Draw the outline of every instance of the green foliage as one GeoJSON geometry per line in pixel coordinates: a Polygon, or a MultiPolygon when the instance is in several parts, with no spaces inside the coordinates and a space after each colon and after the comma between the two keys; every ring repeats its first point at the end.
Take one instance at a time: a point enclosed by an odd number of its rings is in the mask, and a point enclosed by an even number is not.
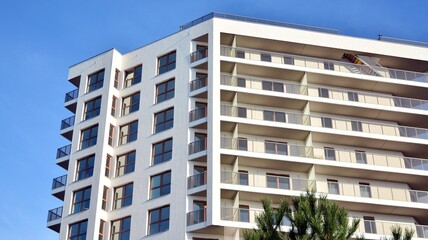
{"type": "Polygon", "coordinates": [[[396,225],[391,227],[391,233],[392,235],[393,236],[384,238],[384,240],[411,240],[415,232],[413,229],[405,228],[404,231],[404,236],[403,233],[403,229],[398,225],[396,225]]]}

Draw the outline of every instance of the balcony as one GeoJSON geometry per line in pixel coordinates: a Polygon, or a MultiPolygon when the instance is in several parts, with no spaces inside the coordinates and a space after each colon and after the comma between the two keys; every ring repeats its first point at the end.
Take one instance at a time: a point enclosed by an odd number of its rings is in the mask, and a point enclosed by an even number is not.
{"type": "Polygon", "coordinates": [[[77,101],[79,90],[80,89],[76,89],[74,90],[69,92],[65,94],[65,99],[64,103],[66,108],[72,112],[75,113],[76,111],[77,101]]]}
{"type": "Polygon", "coordinates": [[[381,67],[364,65],[318,58],[272,52],[241,48],[235,48],[227,46],[221,46],[221,56],[238,58],[255,61],[262,61],[275,63],[279,64],[290,65],[301,67],[319,69],[338,72],[379,77],[423,83],[428,83],[428,74],[424,73],[381,67]]]}
{"type": "Polygon", "coordinates": [[[190,127],[195,128],[202,129],[206,129],[207,127],[207,118],[206,120],[208,108],[206,107],[199,107],[189,112],[189,117],[190,127]]]}
{"type": "Polygon", "coordinates": [[[62,200],[64,200],[65,188],[67,181],[67,175],[64,175],[53,179],[52,186],[52,195],[53,195],[59,199],[62,200]]]}
{"type": "Polygon", "coordinates": [[[195,141],[191,143],[189,143],[188,148],[189,155],[195,154],[206,150],[207,148],[207,138],[203,138],[205,139],[202,139],[195,141]]]}
{"type": "Polygon", "coordinates": [[[63,207],[57,207],[59,208],[52,209],[48,211],[47,223],[47,227],[54,231],[58,233],[60,232],[61,221],[63,209],[63,207]]]}
{"type": "Polygon", "coordinates": [[[75,116],[71,116],[71,117],[65,119],[61,121],[60,134],[64,137],[70,141],[72,140],[73,132],[73,128],[75,121],[75,116]]]}
{"type": "Polygon", "coordinates": [[[207,213],[206,208],[202,208],[204,209],[201,209],[189,212],[186,214],[187,222],[187,226],[189,226],[197,224],[206,222],[207,217],[207,213]]]}
{"type": "Polygon", "coordinates": [[[191,176],[190,175],[187,179],[187,189],[197,188],[197,187],[201,186],[206,185],[207,181],[207,172],[204,172],[202,173],[191,176]]]}
{"type": "Polygon", "coordinates": [[[195,79],[190,82],[189,87],[190,92],[192,92],[202,88],[206,87],[208,83],[208,76],[203,76],[205,77],[202,77],[195,79]]]}
{"type": "Polygon", "coordinates": [[[70,144],[68,145],[67,145],[57,149],[56,162],[58,165],[62,167],[66,170],[68,170],[69,156],[71,152],[71,144],[70,144]]]}
{"type": "Polygon", "coordinates": [[[208,48],[203,48],[205,49],[201,49],[191,53],[190,56],[190,62],[193,63],[202,59],[204,59],[208,57],[208,48]]]}

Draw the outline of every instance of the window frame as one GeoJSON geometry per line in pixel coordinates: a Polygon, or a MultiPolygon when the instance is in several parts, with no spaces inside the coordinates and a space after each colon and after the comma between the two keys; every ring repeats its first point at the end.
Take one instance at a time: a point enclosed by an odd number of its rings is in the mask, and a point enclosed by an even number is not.
{"type": "Polygon", "coordinates": [[[327,88],[319,87],[318,90],[318,97],[325,98],[330,98],[329,89],[327,88]]]}
{"type": "Polygon", "coordinates": [[[147,232],[149,236],[152,235],[168,231],[169,230],[170,210],[170,205],[166,205],[161,207],[149,210],[148,213],[148,230],[147,232]],[[155,220],[157,221],[152,221],[152,214],[156,213],[154,212],[158,212],[157,215],[158,216],[155,220]],[[164,210],[169,212],[168,213],[167,218],[163,218],[162,214],[164,210]],[[161,227],[163,222],[166,222],[167,220],[167,227],[166,229],[162,229],[161,227]],[[154,226],[156,226],[157,231],[156,232],[152,232],[154,226]]]}
{"type": "Polygon", "coordinates": [[[91,186],[86,186],[88,187],[83,188],[73,191],[72,205],[71,210],[71,214],[74,214],[88,210],[90,208],[91,192],[91,186]],[[76,194],[81,194],[81,196],[79,199],[75,199],[77,198],[76,194]],[[76,206],[79,206],[79,209],[78,207],[76,211],[76,206]],[[86,206],[86,210],[85,208],[86,206]]]}
{"type": "Polygon", "coordinates": [[[123,82],[123,89],[130,87],[141,82],[142,78],[142,74],[143,68],[142,64],[141,64],[127,70],[125,70],[125,76],[123,82]],[[135,75],[138,69],[141,69],[138,71],[140,71],[139,75],[135,75]],[[132,74],[134,75],[130,78],[127,78],[127,77],[132,74]],[[130,82],[130,85],[127,84],[130,82]]]}
{"type": "Polygon", "coordinates": [[[86,89],[86,93],[92,92],[103,87],[103,85],[105,74],[105,69],[102,69],[88,75],[87,80],[86,89]],[[96,81],[92,83],[91,81],[93,76],[95,76],[95,79],[96,81]],[[102,79],[100,79],[100,76],[102,72],[102,79]],[[94,88],[91,87],[94,86],[94,88]]]}
{"type": "Polygon", "coordinates": [[[280,155],[288,155],[288,143],[286,142],[272,141],[270,140],[266,140],[264,141],[265,153],[275,154],[280,155]],[[267,146],[269,145],[273,145],[274,146],[274,150],[272,151],[266,151],[268,150],[267,146]],[[283,153],[284,151],[280,151],[282,150],[278,149],[278,146],[285,146],[285,154],[283,153]]]}
{"type": "Polygon", "coordinates": [[[175,78],[170,78],[172,79],[169,79],[156,85],[156,103],[160,103],[166,101],[175,97],[175,78]],[[159,87],[160,87],[163,86],[165,90],[161,93],[159,91],[159,87]],[[171,89],[169,88],[171,83],[172,81],[172,87],[171,89]],[[164,98],[159,98],[162,96],[164,98]]]}
{"type": "Polygon", "coordinates": [[[76,170],[75,181],[77,181],[85,179],[93,176],[93,173],[95,161],[95,154],[91,154],[93,155],[86,156],[77,160],[76,165],[76,170]],[[81,163],[84,163],[82,162],[86,162],[85,165],[86,167],[82,169],[80,169],[81,163]],[[87,164],[91,162],[90,160],[92,160],[92,166],[88,165],[90,164],[87,164]],[[83,175],[83,177],[80,177],[81,172],[83,175]],[[88,172],[88,171],[90,171],[89,175],[88,172]]]}
{"type": "Polygon", "coordinates": [[[113,210],[115,210],[123,208],[127,206],[131,206],[133,201],[133,191],[134,187],[133,182],[131,182],[114,188],[113,205],[113,210]],[[120,189],[122,189],[121,193],[120,197],[117,191],[120,189]],[[130,193],[127,191],[129,191],[128,187],[131,188],[130,193]],[[117,203],[121,202],[120,203],[120,204],[117,203]]]}
{"type": "Polygon", "coordinates": [[[108,205],[108,198],[109,188],[105,186],[103,187],[102,202],[101,209],[103,209],[103,210],[107,211],[108,205]]]}
{"type": "Polygon", "coordinates": [[[98,123],[87,128],[81,130],[80,134],[79,149],[79,150],[83,150],[96,145],[97,144],[98,128],[98,123]],[[88,131],[89,131],[89,136],[86,138],[84,138],[85,132],[88,131]],[[95,129],[97,130],[94,131],[94,128],[95,129]],[[94,134],[95,131],[95,135],[94,134]]]}
{"type": "Polygon", "coordinates": [[[323,128],[333,128],[333,123],[332,118],[328,117],[321,117],[321,124],[323,128]]]}
{"type": "Polygon", "coordinates": [[[176,62],[177,54],[176,50],[174,50],[158,57],[157,66],[157,74],[160,75],[164,73],[169,72],[175,69],[176,67],[176,62]],[[165,63],[162,63],[162,62],[165,57],[166,61],[165,63]],[[170,57],[174,56],[173,59],[170,57]]]}
{"type": "Polygon", "coordinates": [[[271,173],[267,172],[266,175],[266,184],[267,188],[281,189],[290,190],[291,190],[290,177],[288,174],[279,174],[271,173]],[[280,179],[287,179],[287,188],[282,188],[281,185],[280,179]],[[269,186],[269,183],[268,178],[275,178],[275,187],[271,186],[269,186]]]}
{"type": "Polygon", "coordinates": [[[327,160],[336,161],[336,152],[334,148],[332,147],[324,147],[324,152],[325,160],[327,160]],[[332,156],[331,153],[334,153],[332,156]]]}
{"type": "Polygon", "coordinates": [[[86,239],[87,229],[88,221],[86,218],[85,220],[73,223],[68,226],[68,230],[67,239],[70,240],[78,239],[82,239],[83,235],[85,238],[83,239],[86,239]],[[76,226],[77,224],[77,235],[70,235],[74,232],[72,230],[73,226],[76,226]],[[84,232],[81,232],[82,227],[81,223],[85,223],[85,227],[84,232]]]}
{"type": "Polygon", "coordinates": [[[131,223],[131,216],[128,216],[123,218],[114,220],[111,221],[110,238],[111,239],[117,239],[126,240],[130,240],[131,223]],[[124,229],[124,221],[129,219],[129,227],[128,229],[124,229]],[[124,232],[129,232],[128,238],[127,239],[122,236],[124,232]],[[115,229],[115,223],[116,223],[119,222],[119,229],[115,229]],[[118,235],[117,237],[115,236],[118,235]],[[119,231],[116,231],[117,230],[119,231]]]}
{"type": "Polygon", "coordinates": [[[154,133],[157,133],[165,131],[169,129],[173,128],[174,124],[174,107],[170,107],[170,108],[165,109],[154,114],[154,133]],[[162,121],[160,121],[159,122],[158,117],[162,115],[162,121]],[[172,112],[171,118],[167,118],[170,113],[172,112]]]}
{"type": "Polygon", "coordinates": [[[122,176],[133,172],[135,171],[136,153],[136,151],[134,150],[117,156],[116,159],[116,177],[122,176]],[[122,157],[123,157],[124,163],[124,165],[120,165],[119,162],[120,162],[122,157]],[[133,155],[133,159],[129,157],[133,155]],[[123,172],[124,173],[120,174],[122,171],[123,168],[123,172]],[[131,159],[131,163],[130,161],[131,159]]]}
{"type": "Polygon", "coordinates": [[[328,189],[328,194],[340,195],[340,190],[338,180],[334,179],[327,179],[328,189]],[[337,192],[330,191],[330,189],[334,190],[335,191],[337,192]],[[334,188],[332,187],[333,185],[334,187],[334,188]]]}
{"type": "Polygon", "coordinates": [[[102,100],[102,96],[98,96],[94,98],[85,102],[84,106],[83,119],[84,121],[87,120],[97,117],[100,113],[102,100]],[[91,109],[88,110],[88,105],[90,104],[92,105],[91,109]],[[98,106],[97,103],[96,105],[97,101],[99,101],[98,106]]]}
{"type": "Polygon", "coordinates": [[[119,135],[120,133],[119,140],[119,146],[124,145],[128,143],[136,141],[138,138],[138,120],[134,120],[134,121],[128,123],[120,126],[120,128],[119,135]],[[129,128],[128,129],[126,134],[123,132],[125,128],[129,128]],[[131,131],[133,126],[135,127],[136,126],[135,131],[131,131]],[[135,124],[137,125],[133,125],[134,124],[135,124]]]}
{"type": "Polygon", "coordinates": [[[152,144],[152,166],[166,162],[171,160],[172,159],[173,147],[173,138],[169,138],[152,144]],[[168,149],[165,147],[166,145],[170,140],[171,144],[171,149],[168,149]],[[156,148],[158,145],[162,145],[161,146],[160,152],[158,152],[157,153],[156,148]],[[160,155],[161,157],[161,161],[157,161],[157,160],[160,155]]]}
{"type": "Polygon", "coordinates": [[[135,92],[135,93],[128,95],[122,98],[121,115],[121,116],[125,116],[130,114],[139,110],[140,102],[140,92],[135,92]],[[128,98],[130,103],[128,106],[125,104],[128,98]]]}
{"type": "Polygon", "coordinates": [[[172,172],[173,171],[169,170],[155,175],[150,176],[150,190],[149,199],[153,199],[170,194],[171,190],[171,186],[172,172]],[[154,179],[159,176],[159,183],[157,186],[153,186],[154,184],[154,179]],[[155,196],[153,196],[153,192],[159,190],[159,194],[155,196]],[[168,178],[168,173],[169,175],[169,181],[168,178]]]}

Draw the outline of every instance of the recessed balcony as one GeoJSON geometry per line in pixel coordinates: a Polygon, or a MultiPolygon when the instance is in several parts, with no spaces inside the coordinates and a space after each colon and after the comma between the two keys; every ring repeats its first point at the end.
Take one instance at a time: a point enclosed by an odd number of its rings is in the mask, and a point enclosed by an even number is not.
{"type": "Polygon", "coordinates": [[[200,98],[207,98],[207,93],[208,87],[207,89],[208,81],[208,76],[204,76],[193,80],[189,83],[189,86],[190,96],[200,98]]]}
{"type": "Polygon", "coordinates": [[[206,129],[207,127],[207,119],[208,107],[199,107],[201,108],[197,108],[189,112],[189,117],[190,127],[201,129],[206,129]]]}
{"type": "Polygon", "coordinates": [[[74,90],[69,92],[65,94],[65,98],[64,105],[67,109],[74,113],[76,112],[77,101],[79,90],[80,89],[76,89],[74,90]]]}
{"type": "Polygon", "coordinates": [[[56,197],[61,200],[64,200],[65,189],[67,181],[67,175],[64,175],[53,179],[52,186],[52,195],[56,197]]]}
{"type": "Polygon", "coordinates": [[[189,56],[190,60],[190,64],[192,68],[204,69],[208,69],[208,48],[205,48],[201,49],[191,53],[189,56]]]}
{"type": "Polygon", "coordinates": [[[197,140],[188,144],[188,151],[189,157],[193,160],[197,160],[202,159],[205,157],[207,148],[207,138],[202,138],[204,139],[197,140]]]}
{"type": "Polygon", "coordinates": [[[201,209],[189,212],[186,214],[187,222],[187,226],[189,226],[206,222],[207,218],[207,213],[206,208],[202,208],[204,209],[201,209]]]}
{"type": "Polygon", "coordinates": [[[57,165],[61,166],[62,167],[66,170],[68,170],[69,156],[71,152],[71,144],[67,145],[57,149],[56,161],[57,165]]]}
{"type": "Polygon", "coordinates": [[[61,222],[63,208],[62,206],[57,208],[49,210],[48,212],[47,223],[47,227],[54,231],[58,233],[60,232],[61,222]]]}
{"type": "Polygon", "coordinates": [[[191,195],[202,196],[206,196],[207,173],[208,172],[203,172],[192,176],[189,176],[187,179],[187,184],[188,194],[191,195]]]}
{"type": "Polygon", "coordinates": [[[71,116],[71,117],[64,119],[61,122],[60,130],[60,134],[67,139],[67,140],[72,141],[73,131],[74,130],[75,116],[71,116]]]}

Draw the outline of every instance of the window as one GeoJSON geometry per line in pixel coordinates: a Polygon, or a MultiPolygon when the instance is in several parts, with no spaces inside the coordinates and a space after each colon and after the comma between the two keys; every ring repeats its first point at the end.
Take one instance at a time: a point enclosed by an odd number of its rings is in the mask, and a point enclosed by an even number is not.
{"type": "Polygon", "coordinates": [[[128,114],[139,110],[140,96],[140,91],[129,96],[123,98],[122,105],[122,116],[126,115],[128,114]]]}
{"type": "Polygon", "coordinates": [[[237,86],[240,87],[244,87],[245,89],[246,85],[246,80],[247,79],[238,77],[237,80],[237,86]]]}
{"type": "Polygon", "coordinates": [[[236,50],[235,53],[237,58],[241,58],[245,59],[245,51],[241,50],[236,50]]]}
{"type": "Polygon", "coordinates": [[[128,183],[128,184],[118,187],[114,189],[114,196],[113,209],[117,209],[128,206],[132,204],[133,184],[134,183],[128,183]]]}
{"type": "Polygon", "coordinates": [[[285,56],[284,57],[284,64],[294,65],[294,58],[293,57],[285,56]]]}
{"type": "Polygon", "coordinates": [[[156,103],[159,103],[165,101],[169,99],[174,98],[175,83],[175,79],[171,79],[167,81],[159,84],[156,87],[156,103]]]}
{"type": "Polygon", "coordinates": [[[95,125],[83,130],[82,130],[80,138],[80,148],[81,150],[96,145],[97,141],[97,139],[98,125],[95,125]]]}
{"type": "Polygon", "coordinates": [[[134,121],[134,122],[129,123],[120,127],[120,142],[119,144],[121,145],[137,140],[138,125],[138,121],[134,121]]]}
{"type": "Polygon", "coordinates": [[[119,81],[120,72],[117,68],[115,71],[114,82],[114,86],[117,90],[118,89],[119,81]]]}
{"type": "Polygon", "coordinates": [[[159,164],[163,162],[165,162],[171,159],[172,157],[172,151],[173,141],[172,139],[168,139],[161,142],[154,144],[153,145],[153,165],[159,164]]]}
{"type": "Polygon", "coordinates": [[[362,123],[359,121],[351,121],[352,131],[357,131],[362,132],[362,123]]]}
{"type": "Polygon", "coordinates": [[[324,147],[324,151],[325,159],[328,160],[334,160],[334,161],[336,160],[336,156],[334,148],[328,147],[324,147]]]}
{"type": "Polygon", "coordinates": [[[111,156],[107,154],[106,160],[105,171],[105,175],[106,177],[110,177],[110,166],[112,157],[111,156]]]}
{"type": "Polygon", "coordinates": [[[192,215],[188,215],[188,225],[200,223],[206,221],[206,214],[207,202],[205,201],[193,201],[193,210],[192,215]]]}
{"type": "Polygon", "coordinates": [[[102,199],[102,204],[101,208],[104,210],[107,210],[107,204],[108,196],[108,192],[109,188],[105,186],[104,185],[102,199]]]}
{"type": "Polygon", "coordinates": [[[238,140],[238,150],[247,151],[248,147],[248,142],[246,138],[239,137],[238,140]]]}
{"type": "Polygon", "coordinates": [[[176,65],[176,51],[172,51],[174,52],[169,53],[158,58],[158,74],[161,74],[172,70],[175,69],[176,65]]]}
{"type": "Polygon", "coordinates": [[[360,196],[363,197],[370,198],[372,197],[371,192],[370,184],[369,183],[365,183],[361,182],[359,184],[360,192],[360,196]]]}
{"type": "Polygon", "coordinates": [[[99,231],[99,235],[98,240],[103,240],[104,238],[104,237],[105,221],[101,219],[100,220],[99,231]]]}
{"type": "Polygon", "coordinates": [[[346,94],[348,94],[348,100],[351,101],[357,102],[359,101],[358,94],[357,92],[352,92],[350,91],[346,94]]]}
{"type": "Polygon", "coordinates": [[[280,122],[286,122],[286,117],[284,112],[278,112],[266,110],[264,110],[263,113],[264,120],[280,122]]]}
{"type": "Polygon", "coordinates": [[[239,205],[239,221],[244,222],[249,222],[249,206],[247,205],[239,205]]]}
{"type": "Polygon", "coordinates": [[[319,97],[325,98],[329,98],[329,90],[326,88],[318,88],[319,97]]]}
{"type": "Polygon", "coordinates": [[[134,172],[135,167],[135,163],[136,153],[137,152],[133,151],[117,157],[116,172],[116,176],[121,176],[128,173],[134,172]]]}
{"type": "Polygon", "coordinates": [[[110,124],[109,130],[108,141],[108,145],[113,146],[113,142],[114,130],[115,127],[114,126],[110,124]]]}
{"type": "Polygon", "coordinates": [[[169,229],[170,205],[156,209],[150,210],[149,213],[149,224],[148,235],[152,235],[158,233],[166,231],[169,229]]]}
{"type": "Polygon", "coordinates": [[[171,171],[168,171],[151,177],[150,186],[150,199],[152,199],[169,194],[170,193],[171,181],[171,171]]]}
{"type": "Polygon", "coordinates": [[[355,150],[356,160],[357,163],[366,164],[367,164],[367,156],[365,151],[355,150]]]}
{"type": "Polygon", "coordinates": [[[261,53],[261,61],[270,62],[271,62],[271,55],[266,53],[261,53]]]}
{"type": "Polygon", "coordinates": [[[370,216],[363,216],[364,223],[365,233],[371,233],[375,234],[377,233],[376,226],[375,218],[370,216]]]}
{"type": "Polygon", "coordinates": [[[124,84],[123,88],[129,87],[133,85],[141,82],[142,70],[142,65],[141,65],[129,70],[125,71],[125,77],[124,84]]]}
{"type": "Polygon", "coordinates": [[[101,102],[101,97],[97,97],[97,98],[91,100],[85,103],[84,112],[84,120],[87,120],[95,117],[99,115],[100,114],[101,102]]]}
{"type": "Polygon", "coordinates": [[[328,193],[330,194],[334,194],[338,195],[340,194],[338,181],[336,180],[331,179],[327,179],[328,189],[328,193]]]}
{"type": "Polygon", "coordinates": [[[156,133],[164,131],[173,127],[174,112],[174,108],[170,108],[163,111],[156,113],[154,119],[155,117],[155,127],[154,132],[156,133]]]}
{"type": "Polygon", "coordinates": [[[283,83],[275,82],[266,81],[262,81],[262,89],[264,90],[280,92],[284,92],[284,85],[283,83]]]}
{"type": "Polygon", "coordinates": [[[117,99],[114,95],[112,98],[111,116],[115,117],[116,115],[116,113],[117,99]]]}
{"type": "Polygon", "coordinates": [[[86,220],[76,223],[70,225],[69,228],[68,240],[86,240],[87,225],[88,221],[86,220]]]}
{"type": "Polygon", "coordinates": [[[329,70],[334,70],[334,63],[332,62],[324,62],[324,69],[329,70]]]}
{"type": "Polygon", "coordinates": [[[103,86],[104,74],[104,69],[100,71],[88,76],[87,88],[87,92],[91,92],[100,88],[103,86]]]}
{"type": "Polygon", "coordinates": [[[247,109],[243,107],[238,107],[238,117],[245,118],[247,118],[247,109]]]}
{"type": "Polygon", "coordinates": [[[87,188],[82,189],[74,192],[73,197],[72,213],[76,213],[89,209],[90,203],[91,187],[87,187],[87,188]]]}
{"type": "Polygon", "coordinates": [[[121,219],[113,221],[112,220],[111,231],[111,239],[114,240],[130,240],[130,233],[131,221],[131,217],[128,217],[121,219]]]}
{"type": "Polygon", "coordinates": [[[238,172],[239,180],[239,185],[249,185],[248,172],[248,171],[239,170],[238,172]]]}
{"type": "Polygon", "coordinates": [[[286,189],[290,189],[290,180],[288,175],[282,175],[267,173],[266,175],[267,187],[269,188],[286,189]]]}
{"type": "Polygon", "coordinates": [[[95,159],[95,155],[91,155],[82,159],[77,160],[77,166],[76,177],[76,181],[91,177],[93,174],[94,163],[95,159]]]}
{"type": "Polygon", "coordinates": [[[287,144],[286,142],[279,142],[269,141],[265,141],[265,152],[267,153],[284,155],[288,155],[288,151],[287,144]]]}
{"type": "Polygon", "coordinates": [[[332,128],[332,119],[327,117],[321,117],[321,119],[322,127],[327,128],[332,128]]]}

